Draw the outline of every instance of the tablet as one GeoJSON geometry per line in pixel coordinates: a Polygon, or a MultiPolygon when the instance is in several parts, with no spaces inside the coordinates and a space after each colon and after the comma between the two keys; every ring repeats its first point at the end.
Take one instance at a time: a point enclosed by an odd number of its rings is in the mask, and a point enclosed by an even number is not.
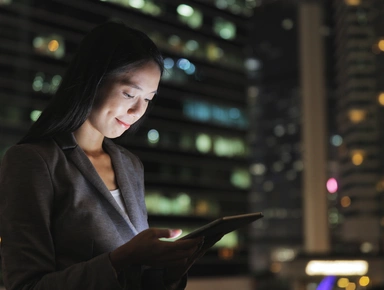
{"type": "Polygon", "coordinates": [[[185,239],[194,238],[199,236],[203,236],[207,237],[212,236],[219,234],[224,235],[237,229],[259,219],[263,217],[262,212],[257,212],[255,213],[251,213],[239,215],[222,217],[211,222],[193,231],[185,236],[180,238],[181,240],[185,239]]]}

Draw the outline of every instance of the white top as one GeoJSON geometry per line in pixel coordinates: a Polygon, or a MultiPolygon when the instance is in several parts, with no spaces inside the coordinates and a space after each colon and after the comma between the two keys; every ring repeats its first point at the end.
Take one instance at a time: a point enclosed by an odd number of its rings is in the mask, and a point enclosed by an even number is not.
{"type": "Polygon", "coordinates": [[[115,200],[120,207],[125,213],[128,217],[128,214],[124,203],[123,198],[121,194],[119,189],[114,190],[110,191],[115,200]]]}

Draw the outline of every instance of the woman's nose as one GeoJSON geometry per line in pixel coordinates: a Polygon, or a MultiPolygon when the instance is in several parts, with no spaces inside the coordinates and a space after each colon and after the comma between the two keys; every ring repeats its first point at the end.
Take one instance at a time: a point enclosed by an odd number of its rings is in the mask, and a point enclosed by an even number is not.
{"type": "Polygon", "coordinates": [[[129,107],[128,112],[128,114],[134,114],[137,119],[141,117],[145,112],[147,107],[147,103],[143,100],[139,98],[137,98],[137,100],[133,105],[129,107]]]}

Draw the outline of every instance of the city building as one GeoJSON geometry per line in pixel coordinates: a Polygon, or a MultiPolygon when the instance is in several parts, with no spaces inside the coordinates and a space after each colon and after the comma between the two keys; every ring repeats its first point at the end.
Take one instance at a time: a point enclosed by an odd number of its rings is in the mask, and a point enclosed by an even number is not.
{"type": "MultiPolygon", "coordinates": [[[[59,86],[66,67],[84,34],[97,24],[110,20],[122,21],[147,33],[158,45],[163,52],[166,71],[162,79],[155,107],[142,127],[135,133],[126,135],[116,140],[140,157],[145,167],[146,199],[151,226],[166,227],[181,227],[185,233],[220,216],[238,214],[250,211],[247,198],[251,182],[249,173],[247,136],[249,125],[246,98],[247,79],[244,68],[245,50],[249,32],[248,22],[258,1],[252,0],[191,1],[123,0],[86,1],[70,0],[45,1],[41,0],[0,0],[0,157],[12,145],[16,143],[37,118],[59,86]]],[[[247,244],[246,229],[226,235],[199,263],[199,267],[192,269],[190,275],[234,275],[248,273],[247,244]]]]}

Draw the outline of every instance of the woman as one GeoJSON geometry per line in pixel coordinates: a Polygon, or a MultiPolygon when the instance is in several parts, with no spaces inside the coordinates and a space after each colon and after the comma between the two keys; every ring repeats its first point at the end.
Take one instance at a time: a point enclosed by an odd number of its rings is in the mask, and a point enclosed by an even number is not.
{"type": "Polygon", "coordinates": [[[97,27],[86,36],[71,64],[55,97],[19,144],[8,149],[1,165],[0,178],[0,232],[4,282],[8,290],[25,289],[83,289],[93,289],[184,289],[186,284],[186,273],[191,266],[214,242],[204,245],[201,238],[171,242],[160,241],[159,238],[169,238],[179,236],[181,230],[148,229],[147,216],[144,200],[143,167],[138,158],[127,150],[114,144],[109,138],[116,138],[139,123],[156,94],[163,69],[162,57],[153,42],[143,33],[117,23],[107,23],[97,27]]]}

